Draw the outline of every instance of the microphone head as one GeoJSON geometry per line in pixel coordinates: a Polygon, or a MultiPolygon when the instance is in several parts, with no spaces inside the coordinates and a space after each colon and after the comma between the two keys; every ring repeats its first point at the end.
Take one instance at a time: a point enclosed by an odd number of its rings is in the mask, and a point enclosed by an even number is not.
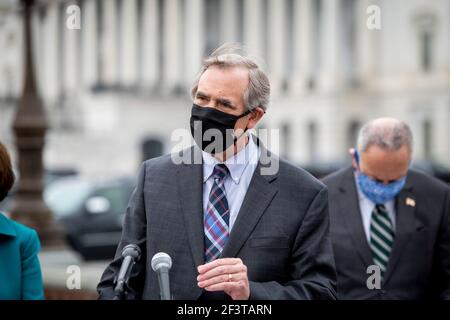
{"type": "Polygon", "coordinates": [[[158,270],[162,267],[166,267],[166,268],[170,269],[172,265],[172,261],[170,256],[166,253],[162,252],[159,252],[154,255],[151,261],[151,266],[154,272],[155,271],[156,272],[158,270]]]}
{"type": "Polygon", "coordinates": [[[126,256],[130,256],[135,259],[138,260],[139,260],[141,254],[141,250],[140,249],[137,245],[133,244],[128,244],[130,245],[125,246],[122,251],[122,257],[125,258],[126,256]]]}

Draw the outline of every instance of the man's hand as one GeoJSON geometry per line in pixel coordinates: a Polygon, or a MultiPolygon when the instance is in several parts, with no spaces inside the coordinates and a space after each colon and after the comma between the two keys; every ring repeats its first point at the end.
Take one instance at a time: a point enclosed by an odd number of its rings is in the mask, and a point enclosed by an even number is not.
{"type": "Polygon", "coordinates": [[[234,300],[248,300],[250,295],[250,290],[247,272],[247,268],[239,258],[224,258],[222,259],[217,259],[211,262],[198,267],[199,276],[197,278],[198,286],[208,291],[223,291],[227,294],[234,300]]]}

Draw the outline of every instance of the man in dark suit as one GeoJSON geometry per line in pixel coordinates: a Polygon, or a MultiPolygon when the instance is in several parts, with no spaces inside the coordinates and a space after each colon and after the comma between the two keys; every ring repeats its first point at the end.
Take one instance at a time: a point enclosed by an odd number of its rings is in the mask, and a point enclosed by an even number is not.
{"type": "Polygon", "coordinates": [[[351,150],[353,157],[353,168],[347,168],[325,178],[324,183],[329,187],[330,226],[338,279],[338,299],[418,299],[435,298],[450,299],[450,191],[447,185],[422,173],[409,169],[412,152],[412,135],[410,129],[404,122],[389,118],[382,118],[370,122],[361,129],[358,137],[357,150],[351,150]]]}
{"type": "Polygon", "coordinates": [[[277,158],[261,145],[258,139],[248,134],[247,129],[252,129],[263,116],[268,105],[270,88],[269,81],[256,63],[235,51],[233,47],[223,46],[205,60],[203,69],[192,90],[193,104],[191,119],[191,129],[196,145],[181,152],[146,161],[141,168],[138,185],[131,198],[125,219],[122,238],[115,259],[106,269],[98,288],[101,300],[113,298],[114,281],[121,264],[120,252],[130,242],[140,246],[143,256],[131,272],[129,299],[159,299],[158,278],[149,266],[154,253],[167,252],[174,261],[170,272],[171,288],[173,299],[335,299],[335,271],[329,232],[329,219],[326,187],[306,172],[277,158]],[[212,142],[206,138],[212,129],[214,138],[212,142]]]}

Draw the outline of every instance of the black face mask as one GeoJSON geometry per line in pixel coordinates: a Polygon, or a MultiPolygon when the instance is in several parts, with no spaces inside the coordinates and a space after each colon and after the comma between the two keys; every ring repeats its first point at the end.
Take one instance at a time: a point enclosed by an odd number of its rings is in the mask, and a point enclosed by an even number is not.
{"type": "MultiPolygon", "coordinates": [[[[235,116],[218,110],[214,108],[206,107],[201,107],[195,104],[193,104],[190,121],[191,133],[197,145],[203,150],[212,154],[221,153],[235,143],[238,137],[234,137],[234,128],[237,121],[241,118],[252,112],[249,110],[238,116],[235,116]]],[[[248,129],[246,128],[244,132],[248,129]]]]}

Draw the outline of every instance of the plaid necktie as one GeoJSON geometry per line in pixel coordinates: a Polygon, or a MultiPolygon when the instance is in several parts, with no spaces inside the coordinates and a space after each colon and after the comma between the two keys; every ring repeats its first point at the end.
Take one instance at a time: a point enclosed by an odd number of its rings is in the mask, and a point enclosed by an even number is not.
{"type": "Polygon", "coordinates": [[[229,236],[229,209],[227,199],[225,193],[224,182],[225,178],[229,172],[225,164],[218,164],[214,167],[213,176],[214,181],[210,192],[206,210],[204,214],[205,251],[205,261],[208,262],[214,260],[220,255],[228,240],[229,236]]]}
{"type": "Polygon", "coordinates": [[[377,204],[374,209],[372,213],[370,228],[370,245],[373,257],[374,262],[380,267],[381,273],[382,278],[383,278],[387,268],[390,254],[391,252],[394,240],[394,232],[391,220],[390,219],[387,210],[383,204],[377,204]]]}

